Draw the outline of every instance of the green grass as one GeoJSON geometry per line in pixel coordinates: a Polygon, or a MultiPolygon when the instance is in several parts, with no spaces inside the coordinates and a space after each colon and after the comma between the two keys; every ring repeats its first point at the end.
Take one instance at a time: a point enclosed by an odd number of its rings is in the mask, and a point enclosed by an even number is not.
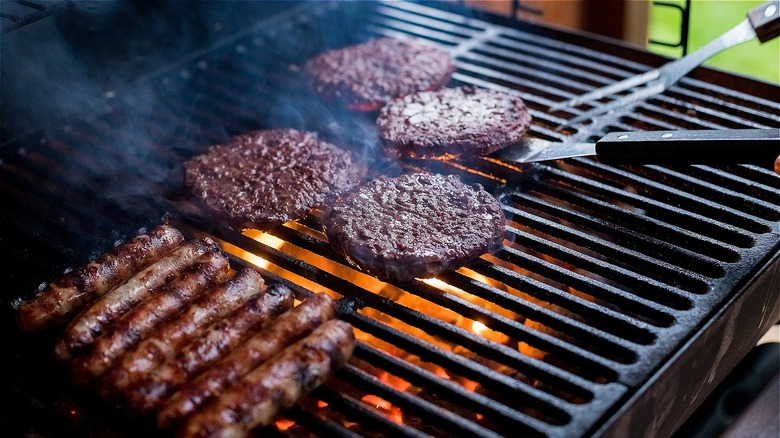
{"type": "MultiPolygon", "coordinates": [[[[689,40],[689,54],[733,27],[745,18],[747,11],[765,2],[763,1],[745,0],[692,0],[691,5],[689,40]]],[[[763,44],[755,40],[733,47],[709,59],[705,64],[709,67],[759,79],[780,85],[780,39],[776,39],[763,44]]],[[[650,6],[649,39],[671,42],[675,42],[679,39],[680,27],[680,13],[668,7],[650,6]]],[[[654,44],[648,44],[648,49],[656,53],[676,58],[681,55],[681,48],[669,48],[654,44]]],[[[680,0],[678,4],[685,5],[680,0]]]]}

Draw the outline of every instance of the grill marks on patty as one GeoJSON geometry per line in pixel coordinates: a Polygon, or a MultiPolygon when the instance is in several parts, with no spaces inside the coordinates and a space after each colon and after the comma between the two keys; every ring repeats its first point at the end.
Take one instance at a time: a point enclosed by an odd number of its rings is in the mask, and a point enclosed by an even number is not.
{"type": "Polygon", "coordinates": [[[434,90],[445,85],[456,68],[454,60],[447,50],[413,39],[378,38],[356,45],[325,52],[309,60],[303,67],[304,77],[308,85],[320,95],[323,100],[340,103],[349,109],[368,112],[375,111],[391,100],[422,90],[434,90]]]}
{"type": "Polygon", "coordinates": [[[224,144],[213,146],[205,153],[185,163],[185,183],[205,205],[225,218],[234,226],[241,228],[267,228],[275,224],[301,218],[312,208],[322,206],[337,195],[359,183],[362,172],[360,167],[354,164],[349,153],[329,143],[319,140],[314,133],[289,129],[278,129],[252,132],[234,137],[224,144]]]}
{"type": "Polygon", "coordinates": [[[472,87],[461,87],[415,93],[393,101],[381,109],[377,119],[377,124],[384,147],[389,152],[402,157],[431,158],[444,158],[450,156],[473,156],[489,154],[518,141],[527,131],[531,122],[531,117],[525,104],[520,97],[497,91],[472,87]]]}
{"type": "Polygon", "coordinates": [[[499,247],[505,234],[504,217],[500,203],[479,185],[467,186],[456,176],[417,173],[403,175],[395,178],[381,177],[349,191],[326,212],[324,222],[328,238],[332,246],[360,268],[386,281],[408,281],[414,278],[429,278],[464,265],[474,258],[499,247]]]}

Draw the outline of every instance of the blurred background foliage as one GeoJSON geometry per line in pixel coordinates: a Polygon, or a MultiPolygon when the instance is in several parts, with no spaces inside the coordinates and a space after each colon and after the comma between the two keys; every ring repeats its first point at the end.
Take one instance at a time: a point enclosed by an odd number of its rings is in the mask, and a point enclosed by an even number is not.
{"type": "MultiPolygon", "coordinates": [[[[747,0],[692,0],[691,4],[688,54],[701,47],[736,25],[746,17],[747,11],[765,2],[763,1],[747,0]]],[[[756,39],[734,47],[711,58],[705,64],[706,66],[764,80],[776,84],[780,84],[780,37],[761,45],[756,39]]],[[[679,40],[681,20],[680,13],[672,8],[655,6],[650,8],[648,32],[648,38],[672,43],[679,40]]],[[[670,48],[655,44],[648,44],[648,49],[653,52],[676,58],[681,56],[681,48],[670,48]]]]}

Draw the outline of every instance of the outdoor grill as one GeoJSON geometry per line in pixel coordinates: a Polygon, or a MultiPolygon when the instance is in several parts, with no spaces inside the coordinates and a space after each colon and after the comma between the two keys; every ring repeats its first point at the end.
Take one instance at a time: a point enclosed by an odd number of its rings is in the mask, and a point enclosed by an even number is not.
{"type": "MultiPolygon", "coordinates": [[[[15,306],[68,268],[80,265],[143,228],[167,220],[192,237],[208,235],[220,241],[235,267],[251,265],[271,280],[292,286],[299,298],[324,291],[339,299],[339,317],[353,324],[360,341],[351,363],[260,434],[275,436],[464,436],[497,437],[670,436],[685,421],[780,316],[780,176],[755,166],[608,166],[588,157],[520,166],[485,157],[471,161],[395,162],[382,157],[370,115],[344,113],[322,103],[302,85],[298,65],[317,53],[379,36],[415,36],[450,48],[459,66],[449,86],[468,84],[515,93],[526,101],[535,120],[528,135],[554,140],[596,138],[611,131],[761,128],[780,128],[780,86],[700,67],[664,94],[561,132],[555,128],[576,114],[547,112],[553,103],[663,64],[667,59],[603,38],[526,23],[447,3],[285,2],[268,6],[243,29],[224,22],[200,48],[107,90],[92,100],[88,110],[58,120],[47,117],[24,120],[4,109],[0,153],[0,276],[3,286],[2,342],[7,370],[1,416],[3,430],[26,436],[157,436],[152,422],[127,420],[93,395],[74,388],[53,359],[51,338],[22,334],[15,324],[15,306]],[[277,126],[312,130],[370,162],[373,176],[422,169],[461,176],[464,181],[482,184],[502,200],[507,220],[506,240],[501,250],[435,279],[388,285],[356,270],[328,245],[316,210],[303,220],[264,230],[231,230],[198,207],[182,187],[181,163],[234,134],[277,126]]],[[[20,39],[53,17],[6,34],[20,39]]]]}

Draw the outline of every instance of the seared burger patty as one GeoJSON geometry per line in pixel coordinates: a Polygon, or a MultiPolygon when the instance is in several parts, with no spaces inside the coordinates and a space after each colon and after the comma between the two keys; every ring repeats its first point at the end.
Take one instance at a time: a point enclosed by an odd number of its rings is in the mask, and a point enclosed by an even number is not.
{"type": "Polygon", "coordinates": [[[489,154],[516,142],[525,134],[531,123],[531,117],[523,100],[519,97],[497,91],[472,87],[462,87],[415,93],[392,102],[382,108],[376,120],[385,149],[397,155],[421,158],[440,158],[450,156],[472,156],[489,154]]]}
{"type": "Polygon", "coordinates": [[[205,153],[185,163],[185,184],[210,208],[227,219],[234,226],[240,228],[267,228],[274,224],[297,219],[305,215],[311,208],[321,206],[336,195],[354,186],[360,180],[360,170],[352,161],[350,154],[332,144],[319,140],[315,134],[291,129],[254,132],[234,137],[224,144],[213,146],[205,153]]]}
{"type": "Polygon", "coordinates": [[[322,53],[308,61],[303,68],[305,80],[324,100],[337,102],[352,110],[365,111],[375,111],[391,100],[422,90],[433,90],[445,85],[456,68],[456,64],[448,51],[414,39],[379,38],[360,44],[322,53]]]}
{"type": "Polygon", "coordinates": [[[477,256],[496,249],[501,243],[505,233],[503,213],[499,202],[478,184],[471,186],[462,183],[459,177],[417,173],[404,175],[394,178],[382,177],[358,187],[347,193],[326,212],[323,222],[331,245],[356,265],[383,280],[402,282],[416,278],[431,278],[445,271],[458,268],[477,256]]]}

